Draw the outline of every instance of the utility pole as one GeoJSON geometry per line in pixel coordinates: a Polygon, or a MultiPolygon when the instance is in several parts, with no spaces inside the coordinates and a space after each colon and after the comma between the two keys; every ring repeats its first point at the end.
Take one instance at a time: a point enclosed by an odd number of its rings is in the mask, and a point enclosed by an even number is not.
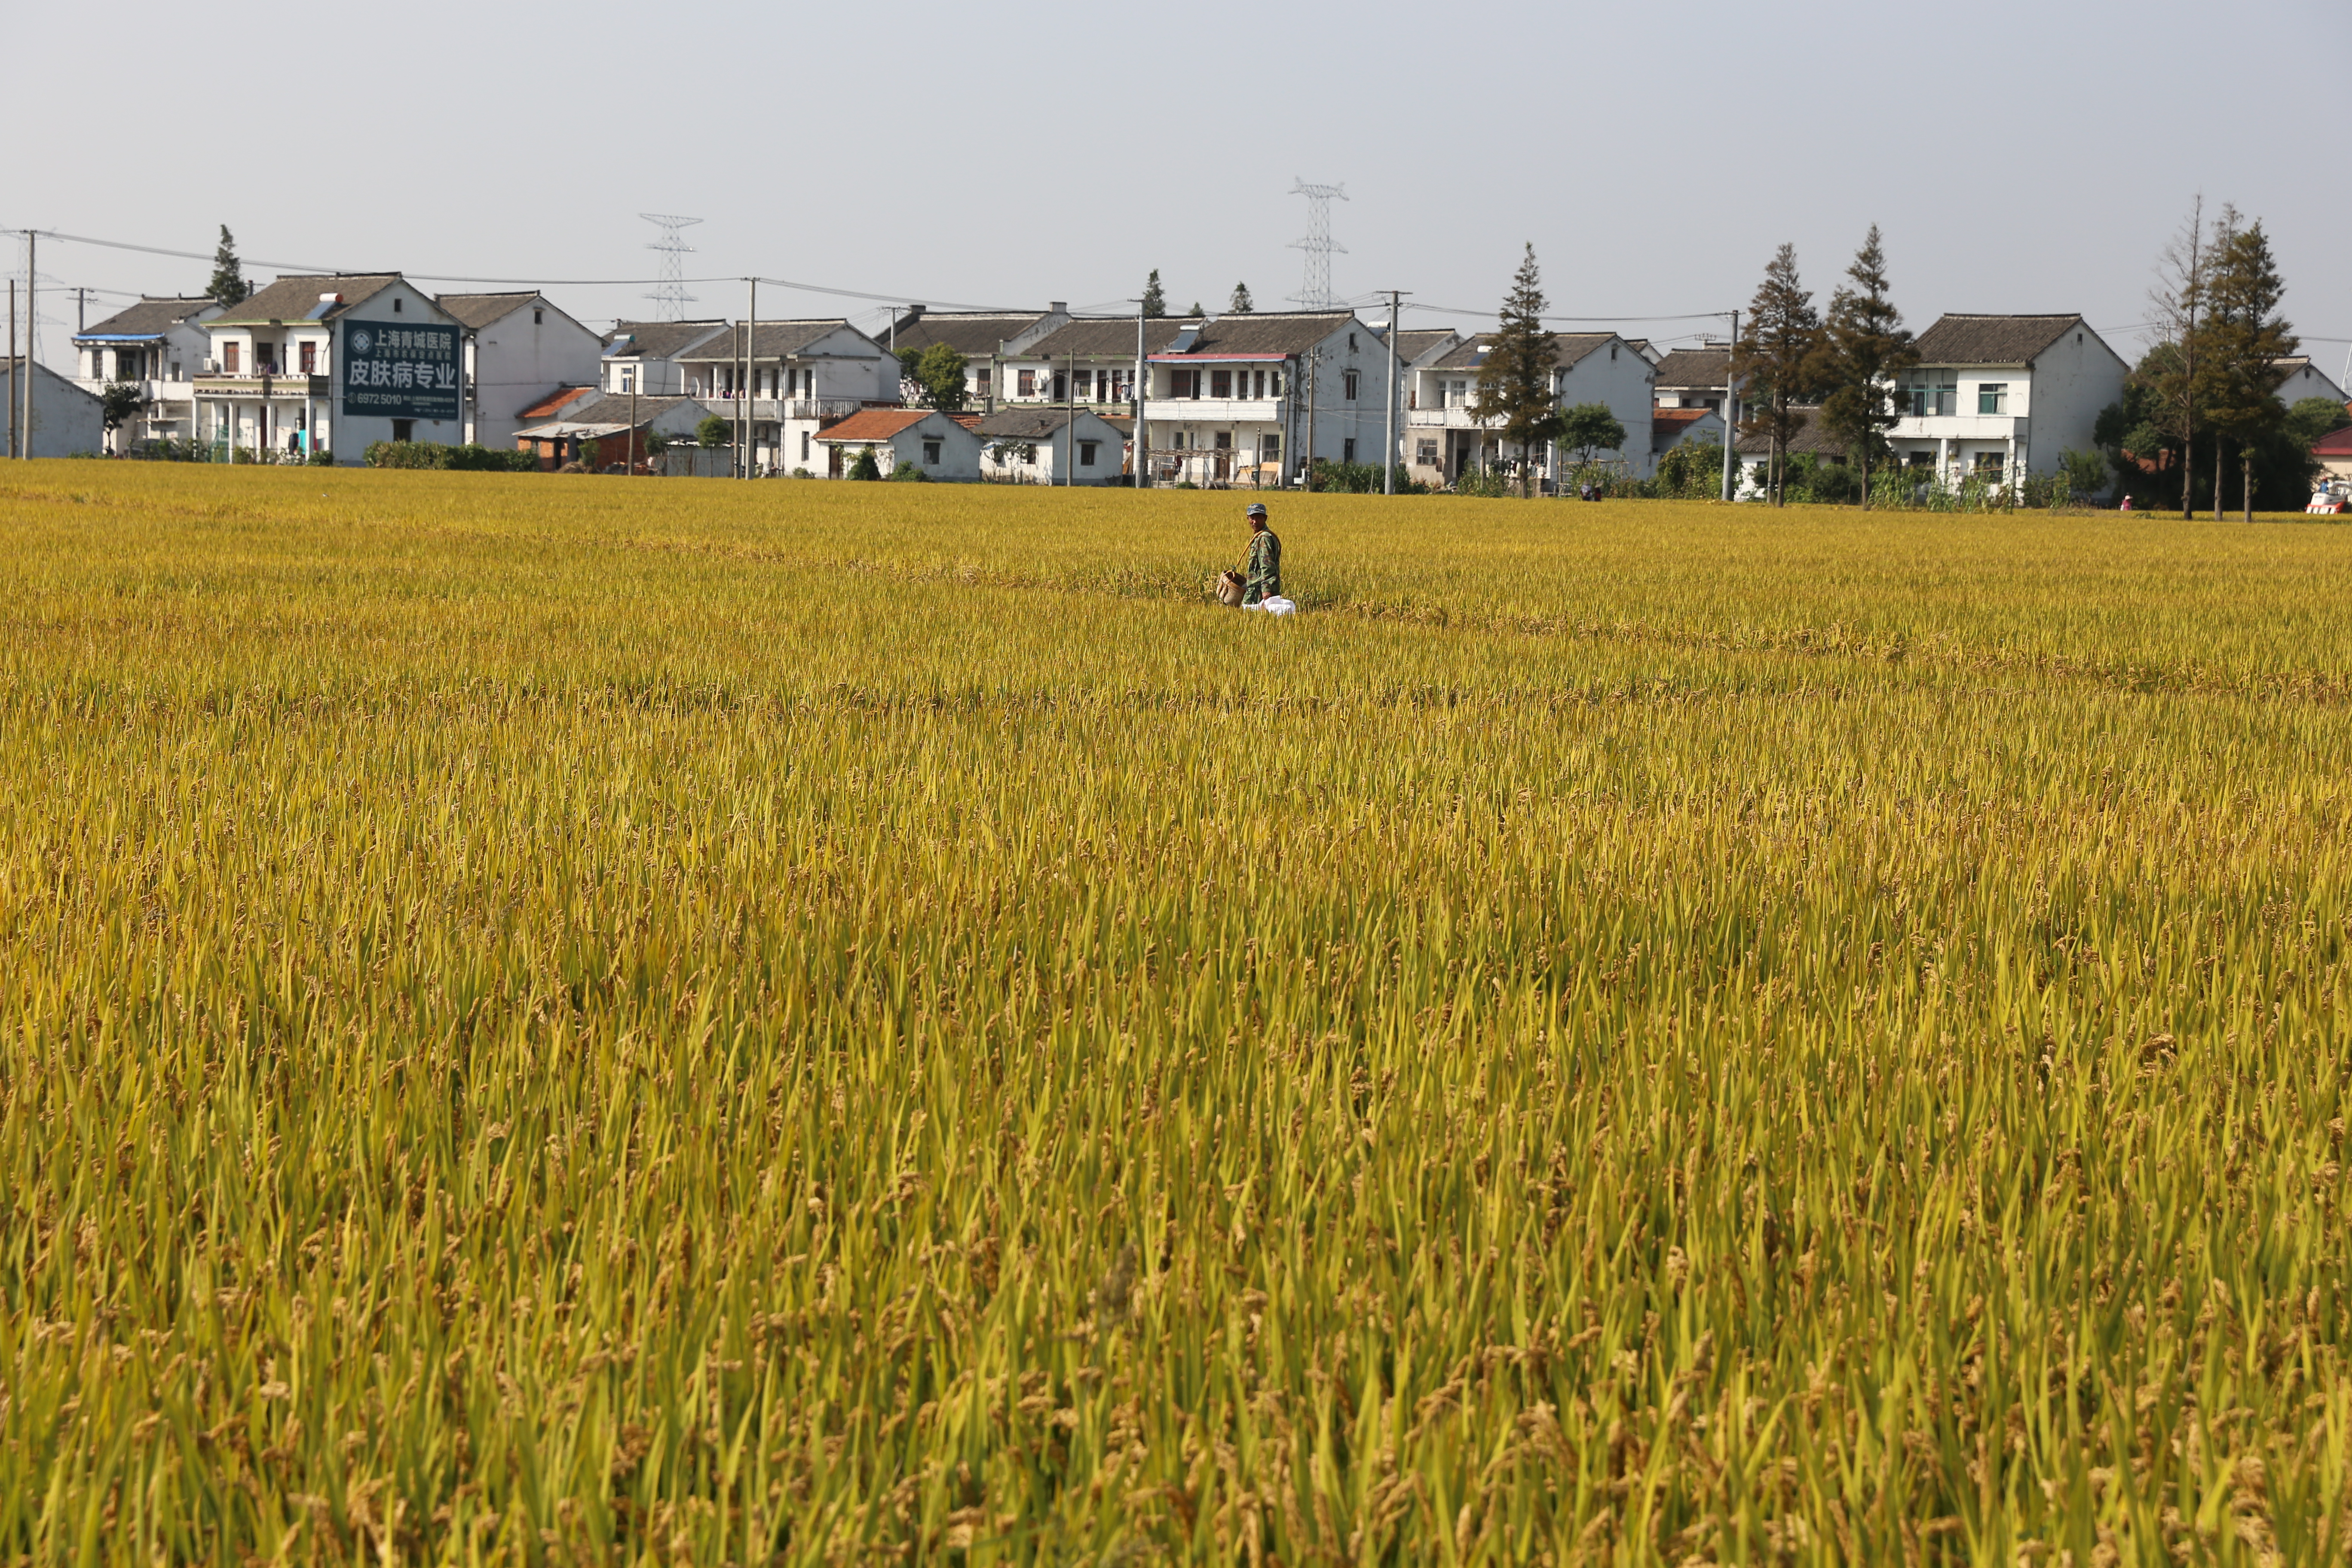
{"type": "Polygon", "coordinates": [[[1734,443],[1736,425],[1737,379],[1732,371],[1733,355],[1736,355],[1739,312],[1736,310],[1728,312],[1731,324],[1731,335],[1727,355],[1725,398],[1722,411],[1725,427],[1722,463],[1722,500],[1728,504],[1736,496],[1734,443]]]}
{"type": "Polygon", "coordinates": [[[736,422],[738,429],[736,458],[737,478],[750,479],[751,471],[750,444],[751,434],[749,384],[752,333],[756,321],[756,279],[747,279],[749,292],[748,312],[741,352],[739,357],[739,372],[736,391],[738,412],[736,422]]]}
{"type": "Polygon", "coordinates": [[[1302,491],[1307,493],[1313,492],[1312,465],[1315,459],[1313,448],[1318,374],[1320,357],[1319,346],[1302,356],[1302,363],[1306,366],[1307,388],[1305,457],[1302,470],[1302,491]]]}
{"type": "Polygon", "coordinates": [[[631,476],[636,472],[639,435],[637,374],[632,373],[629,378],[630,400],[630,432],[628,447],[628,458],[631,476]]]}
{"type": "Polygon", "coordinates": [[[1146,324],[1143,298],[1138,297],[1136,366],[1133,392],[1134,426],[1132,446],[1134,468],[1133,482],[1137,489],[1150,488],[1149,452],[1145,418],[1148,364],[1146,350],[1146,324]]]}
{"type": "Polygon", "coordinates": [[[34,441],[35,423],[33,384],[37,350],[37,231],[28,228],[26,232],[27,251],[26,306],[26,334],[25,352],[20,377],[23,385],[20,448],[22,456],[28,459],[33,456],[31,449],[34,441]]]}
{"type": "Polygon", "coordinates": [[[1066,357],[1066,413],[1064,476],[1061,482],[1066,489],[1074,485],[1076,459],[1075,424],[1076,382],[1074,348],[1066,357]]]}
{"type": "Polygon", "coordinates": [[[1401,327],[1401,291],[1391,289],[1391,310],[1388,334],[1389,360],[1386,417],[1386,456],[1383,466],[1383,494],[1394,495],[1394,476],[1397,464],[1396,419],[1399,395],[1397,339],[1401,327]]]}
{"type": "Polygon", "coordinates": [[[88,287],[77,286],[77,335],[87,331],[86,315],[88,287]]]}
{"type": "Polygon", "coordinates": [[[15,278],[11,277],[8,280],[8,363],[11,378],[7,414],[8,421],[7,457],[14,460],[18,455],[16,419],[16,403],[14,377],[17,374],[16,312],[16,289],[15,278]]]}

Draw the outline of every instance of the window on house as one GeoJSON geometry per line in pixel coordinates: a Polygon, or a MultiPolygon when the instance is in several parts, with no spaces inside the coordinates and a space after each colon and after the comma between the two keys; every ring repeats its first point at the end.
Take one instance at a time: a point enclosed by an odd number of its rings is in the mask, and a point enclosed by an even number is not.
{"type": "Polygon", "coordinates": [[[1914,449],[1906,455],[1906,465],[1912,468],[1924,468],[1933,466],[1934,453],[1922,449],[1914,449]]]}
{"type": "Polygon", "coordinates": [[[1957,413],[1957,377],[1955,372],[1948,370],[1920,370],[1906,374],[1898,387],[1898,409],[1915,417],[1950,416],[1957,413]]]}
{"type": "Polygon", "coordinates": [[[1211,395],[1219,398],[1230,398],[1232,395],[1232,372],[1223,370],[1210,372],[1211,395]]]}
{"type": "Polygon", "coordinates": [[[1268,384],[1269,395],[1278,398],[1284,395],[1283,379],[1283,373],[1277,370],[1268,373],[1268,384]]]}
{"type": "Polygon", "coordinates": [[[1218,450],[1230,450],[1233,446],[1233,433],[1229,431],[1217,431],[1213,437],[1213,447],[1218,450]]]}
{"type": "Polygon", "coordinates": [[[1280,461],[1281,439],[1280,435],[1269,434],[1262,437],[1260,442],[1261,461],[1270,463],[1280,461]]]}
{"type": "Polygon", "coordinates": [[[1416,461],[1420,466],[1433,467],[1437,464],[1437,442],[1433,439],[1423,439],[1417,442],[1416,461]]]}
{"type": "Polygon", "coordinates": [[[240,358],[240,345],[233,342],[225,344],[223,350],[223,369],[226,374],[235,374],[239,373],[240,358]]]}
{"type": "Polygon", "coordinates": [[[1256,398],[1263,399],[1266,395],[1266,374],[1263,370],[1254,373],[1255,392],[1253,395],[1256,398]]]}
{"type": "Polygon", "coordinates": [[[1348,341],[1349,353],[1355,353],[1358,349],[1357,335],[1350,331],[1348,341]]]}
{"type": "Polygon", "coordinates": [[[1356,459],[1357,440],[1351,437],[1343,439],[1343,447],[1342,462],[1352,464],[1356,459]]]}
{"type": "Polygon", "coordinates": [[[1034,396],[1035,393],[1035,371],[1028,369],[1024,369],[1018,372],[1017,388],[1019,395],[1024,397],[1034,396]]]}
{"type": "Polygon", "coordinates": [[[1358,396],[1358,373],[1351,371],[1343,374],[1343,398],[1348,401],[1355,401],[1358,396]]]}
{"type": "Polygon", "coordinates": [[[987,367],[982,367],[976,371],[976,388],[980,395],[984,397],[990,394],[992,371],[987,367]]]}
{"type": "Polygon", "coordinates": [[[1056,402],[1064,401],[1067,395],[1068,375],[1066,372],[1055,372],[1053,380],[1053,400],[1056,402]]]}
{"type": "Polygon", "coordinates": [[[923,462],[927,465],[936,467],[941,460],[942,443],[938,440],[927,440],[922,443],[923,462]]]}
{"type": "Polygon", "coordinates": [[[2000,415],[2005,413],[2006,398],[2006,384],[1979,384],[1978,411],[1979,415],[2000,415]]]}
{"type": "Polygon", "coordinates": [[[394,419],[391,421],[393,434],[392,437],[394,442],[406,442],[413,439],[415,420],[410,419],[394,419]]]}
{"type": "Polygon", "coordinates": [[[403,313],[404,302],[400,298],[396,297],[392,300],[392,309],[394,313],[403,313]]]}
{"type": "Polygon", "coordinates": [[[801,433],[800,450],[801,460],[804,463],[810,458],[812,447],[812,432],[804,431],[801,433]]]}
{"type": "Polygon", "coordinates": [[[299,370],[304,374],[316,374],[316,355],[317,344],[313,342],[304,342],[299,348],[299,370]]]}
{"type": "Polygon", "coordinates": [[[1978,451],[1974,458],[1974,465],[1977,474],[1980,477],[1992,479],[2000,479],[2004,464],[2004,453],[1999,450],[1978,451]]]}
{"type": "Polygon", "coordinates": [[[543,308],[535,307],[533,312],[533,325],[543,325],[543,308]]]}
{"type": "Polygon", "coordinates": [[[1097,465],[1098,443],[1094,441],[1081,441],[1078,447],[1080,467],[1092,467],[1097,465]]]}

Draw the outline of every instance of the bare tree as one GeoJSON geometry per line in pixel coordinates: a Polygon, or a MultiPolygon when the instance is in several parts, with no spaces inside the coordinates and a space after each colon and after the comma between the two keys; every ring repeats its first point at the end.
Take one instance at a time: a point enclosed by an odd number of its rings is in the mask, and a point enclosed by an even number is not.
{"type": "Polygon", "coordinates": [[[2181,227],[2158,254],[2156,283],[2147,296],[2159,339],[2133,374],[2152,398],[2152,426],[2168,441],[2177,442],[2180,455],[2183,521],[2194,516],[2191,468],[2194,441],[2205,399],[2199,350],[2210,260],[2200,193],[2181,227]]]}

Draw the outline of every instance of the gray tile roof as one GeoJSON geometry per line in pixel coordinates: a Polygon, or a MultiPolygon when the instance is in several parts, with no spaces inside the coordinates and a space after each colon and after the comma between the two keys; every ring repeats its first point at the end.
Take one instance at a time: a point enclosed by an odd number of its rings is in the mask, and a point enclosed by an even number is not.
{"type": "MultiPolygon", "coordinates": [[[[1845,451],[1843,443],[1832,436],[1816,416],[1819,412],[1818,407],[1798,407],[1792,410],[1799,421],[1799,428],[1787,448],[1790,455],[1810,453],[1818,456],[1843,456],[1845,451]]],[[[1741,435],[1735,437],[1735,453],[1743,458],[1767,458],[1770,452],[1769,437],[1762,435],[1741,435]]]]}
{"type": "Polygon", "coordinates": [[[1923,365],[2025,365],[2084,321],[2078,313],[2041,315],[1945,315],[1918,337],[1916,347],[1923,365]]]}
{"type": "Polygon", "coordinates": [[[684,321],[623,321],[602,338],[609,353],[621,337],[627,336],[634,340],[628,349],[619,351],[615,356],[663,360],[677,355],[707,337],[724,330],[727,323],[721,319],[684,321]]]}
{"type": "Polygon", "coordinates": [[[514,292],[485,294],[442,294],[435,297],[435,302],[442,310],[470,329],[478,329],[491,324],[540,296],[536,289],[514,292]]]}
{"type": "Polygon", "coordinates": [[[172,327],[211,306],[215,301],[204,297],[147,297],[132,306],[87,328],[78,338],[125,338],[138,336],[161,337],[172,327]]]}
{"type": "Polygon", "coordinates": [[[341,294],[343,302],[320,319],[330,321],[352,310],[402,279],[398,273],[343,275],[299,275],[279,278],[236,306],[228,308],[211,325],[258,324],[309,320],[323,294],[341,294]]]}
{"type": "MultiPolygon", "coordinates": [[[[976,434],[984,437],[998,439],[1044,438],[1060,431],[1072,417],[1068,410],[1048,406],[1016,406],[1002,409],[982,417],[973,427],[976,434]]],[[[1077,415],[1087,416],[1092,411],[1080,408],[1077,415]]]]}
{"type": "Polygon", "coordinates": [[[895,341],[887,326],[873,335],[878,340],[899,350],[927,348],[935,342],[945,342],[970,359],[993,355],[1002,342],[1033,328],[1046,313],[1042,311],[1013,313],[926,311],[921,316],[901,316],[896,323],[895,341]]]}
{"type": "MultiPolygon", "coordinates": [[[[1296,354],[1314,346],[1355,319],[1350,311],[1236,313],[1212,319],[1192,316],[1152,318],[1144,322],[1147,354],[1165,353],[1185,327],[1200,326],[1199,337],[1189,352],[1203,354],[1296,354]]],[[[1138,338],[1135,317],[1077,321],[1051,333],[1016,357],[1024,359],[1133,361],[1138,338]]],[[[1378,338],[1367,330],[1362,342],[1368,348],[1378,344],[1378,338]]]]}
{"type": "Polygon", "coordinates": [[[1660,391],[1683,388],[1722,390],[1727,384],[1730,354],[1727,348],[1678,349],[1668,353],[1656,367],[1654,384],[1660,391]]]}
{"type": "Polygon", "coordinates": [[[1403,329],[1397,333],[1397,352],[1401,363],[1410,363],[1454,334],[1453,329],[1403,329]]]}
{"type": "MultiPolygon", "coordinates": [[[[760,321],[751,335],[751,355],[756,360],[773,360],[798,354],[829,333],[845,329],[855,331],[843,318],[811,320],[760,321]]],[[[744,351],[745,325],[738,321],[716,337],[677,356],[682,363],[723,363],[735,362],[744,351]]]]}
{"type": "MultiPolygon", "coordinates": [[[[1615,335],[1612,333],[1551,333],[1555,354],[1553,364],[1561,367],[1572,366],[1611,342],[1615,335]]],[[[1472,370],[1480,365],[1493,334],[1483,334],[1472,339],[1439,359],[1431,368],[1444,370],[1472,370]]]]}
{"type": "Polygon", "coordinates": [[[606,394],[601,397],[568,404],[558,412],[553,422],[571,424],[615,424],[626,428],[630,421],[633,400],[638,425],[644,425],[681,405],[698,404],[698,400],[682,396],[637,395],[634,400],[627,394],[606,394]]]}

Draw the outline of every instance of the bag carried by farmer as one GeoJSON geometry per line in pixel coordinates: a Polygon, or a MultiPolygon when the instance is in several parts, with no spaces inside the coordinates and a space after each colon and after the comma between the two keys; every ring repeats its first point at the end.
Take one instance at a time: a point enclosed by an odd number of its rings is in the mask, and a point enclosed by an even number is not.
{"type": "Polygon", "coordinates": [[[1221,603],[1230,607],[1237,607],[1241,605],[1245,592],[1245,578],[1237,571],[1229,569],[1220,574],[1215,595],[1221,603]]]}

